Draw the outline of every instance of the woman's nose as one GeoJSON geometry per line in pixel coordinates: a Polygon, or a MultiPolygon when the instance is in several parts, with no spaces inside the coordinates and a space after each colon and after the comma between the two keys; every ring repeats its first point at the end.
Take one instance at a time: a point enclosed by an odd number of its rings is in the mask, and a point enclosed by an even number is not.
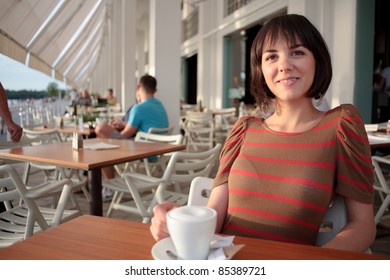
{"type": "Polygon", "coordinates": [[[278,67],[279,72],[292,70],[292,64],[288,56],[282,56],[279,58],[279,62],[278,67]]]}

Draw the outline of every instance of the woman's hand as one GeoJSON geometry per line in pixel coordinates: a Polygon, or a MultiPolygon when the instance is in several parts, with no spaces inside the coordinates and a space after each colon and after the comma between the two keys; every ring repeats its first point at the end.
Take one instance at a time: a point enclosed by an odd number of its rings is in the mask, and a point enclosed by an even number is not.
{"type": "Polygon", "coordinates": [[[179,207],[179,205],[175,203],[170,202],[166,202],[156,205],[153,210],[154,214],[154,215],[151,221],[150,232],[151,230],[152,235],[156,241],[158,241],[167,237],[169,237],[169,234],[167,226],[166,217],[167,212],[175,208],[179,207]]]}

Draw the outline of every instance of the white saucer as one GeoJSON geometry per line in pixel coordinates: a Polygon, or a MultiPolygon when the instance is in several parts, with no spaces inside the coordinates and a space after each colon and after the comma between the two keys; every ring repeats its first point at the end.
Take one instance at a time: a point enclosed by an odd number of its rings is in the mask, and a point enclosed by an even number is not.
{"type": "Polygon", "coordinates": [[[177,255],[175,247],[171,238],[169,237],[159,241],[153,246],[151,251],[152,255],[155,260],[174,260],[176,259],[172,257],[167,254],[167,250],[169,250],[176,255],[177,255]]]}
{"type": "MultiPolygon", "coordinates": [[[[174,256],[168,255],[167,252],[168,250],[172,252],[175,256],[177,253],[174,245],[172,239],[169,237],[159,241],[153,246],[151,251],[152,255],[155,260],[177,260],[174,256]]],[[[209,255],[212,250],[216,250],[211,248],[209,250],[209,255]]]]}

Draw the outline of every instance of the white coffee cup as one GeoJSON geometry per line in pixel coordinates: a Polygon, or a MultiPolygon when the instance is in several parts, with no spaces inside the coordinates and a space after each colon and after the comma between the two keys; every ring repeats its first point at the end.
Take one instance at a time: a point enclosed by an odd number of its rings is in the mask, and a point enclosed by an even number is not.
{"type": "Polygon", "coordinates": [[[167,213],[167,224],[169,232],[179,258],[186,260],[198,260],[207,258],[211,241],[215,232],[217,212],[211,208],[200,206],[184,206],[173,209],[167,213]]]}

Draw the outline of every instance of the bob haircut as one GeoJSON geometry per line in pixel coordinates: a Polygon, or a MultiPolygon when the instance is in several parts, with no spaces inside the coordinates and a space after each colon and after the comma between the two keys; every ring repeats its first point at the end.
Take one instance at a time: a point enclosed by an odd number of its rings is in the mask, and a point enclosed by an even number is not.
{"type": "Polygon", "coordinates": [[[315,60],[315,73],[313,82],[310,88],[306,94],[308,98],[320,99],[326,92],[332,79],[332,68],[330,56],[326,43],[322,36],[319,32],[309,20],[303,16],[294,14],[289,14],[276,17],[265,23],[258,33],[251,47],[251,93],[255,98],[257,103],[263,110],[267,111],[270,104],[275,97],[267,85],[264,78],[261,67],[262,65],[262,55],[265,47],[273,44],[279,39],[285,40],[289,46],[293,46],[299,42],[305,47],[312,52],[315,60]]]}

